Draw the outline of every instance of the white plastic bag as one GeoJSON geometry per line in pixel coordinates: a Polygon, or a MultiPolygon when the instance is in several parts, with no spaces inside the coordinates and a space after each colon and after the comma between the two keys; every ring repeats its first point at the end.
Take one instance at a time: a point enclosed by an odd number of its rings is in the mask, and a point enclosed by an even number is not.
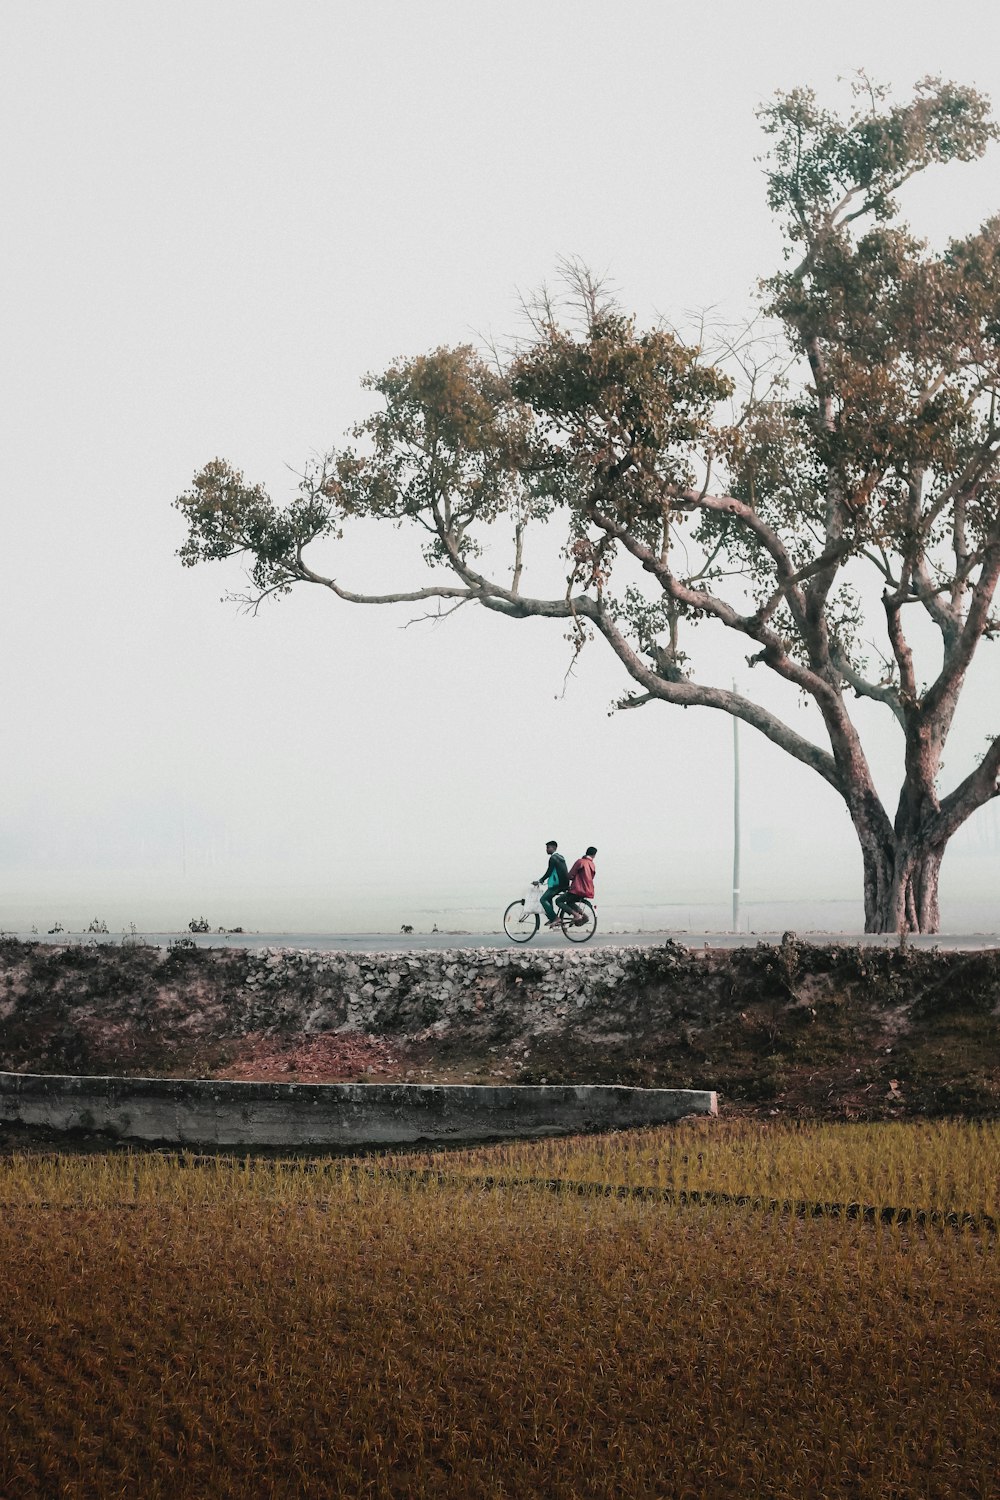
{"type": "Polygon", "coordinates": [[[535,913],[543,916],[544,910],[541,904],[542,887],[532,882],[525,895],[525,915],[535,913]]]}

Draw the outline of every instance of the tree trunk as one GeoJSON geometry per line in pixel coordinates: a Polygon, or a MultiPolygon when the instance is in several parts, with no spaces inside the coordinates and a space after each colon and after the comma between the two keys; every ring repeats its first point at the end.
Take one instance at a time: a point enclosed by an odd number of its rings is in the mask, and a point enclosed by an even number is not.
{"type": "Polygon", "coordinates": [[[943,850],[920,844],[899,843],[894,850],[863,842],[865,913],[865,931],[876,933],[936,933],[939,929],[938,883],[943,850]]]}

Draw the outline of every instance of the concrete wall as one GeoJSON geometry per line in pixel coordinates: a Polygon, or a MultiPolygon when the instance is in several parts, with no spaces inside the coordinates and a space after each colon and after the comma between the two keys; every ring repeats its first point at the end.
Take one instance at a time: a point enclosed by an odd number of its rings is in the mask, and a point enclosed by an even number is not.
{"type": "Polygon", "coordinates": [[[717,1114],[715,1092],[606,1086],[506,1086],[338,1084],[313,1085],[0,1073],[0,1121],[31,1127],[102,1133],[121,1139],[183,1145],[344,1148],[531,1137],[664,1124],[692,1114],[717,1114]]]}

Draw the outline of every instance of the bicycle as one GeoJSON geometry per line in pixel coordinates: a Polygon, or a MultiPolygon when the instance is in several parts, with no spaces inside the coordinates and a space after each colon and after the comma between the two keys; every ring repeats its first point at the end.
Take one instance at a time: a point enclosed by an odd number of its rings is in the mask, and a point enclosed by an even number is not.
{"type": "MultiPolygon", "coordinates": [[[[567,940],[578,943],[588,941],[596,931],[597,921],[595,909],[589,899],[581,896],[568,897],[563,893],[566,904],[558,907],[558,924],[567,940]]],[[[504,912],[503,923],[505,933],[513,942],[526,943],[536,935],[540,924],[540,916],[538,910],[527,910],[527,898],[521,898],[510,903],[504,912]]]]}

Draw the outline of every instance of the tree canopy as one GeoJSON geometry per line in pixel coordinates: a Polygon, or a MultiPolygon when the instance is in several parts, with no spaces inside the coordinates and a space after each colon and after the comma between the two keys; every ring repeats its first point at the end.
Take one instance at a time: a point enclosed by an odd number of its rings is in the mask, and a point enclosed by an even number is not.
{"type": "Polygon", "coordinates": [[[936,931],[938,871],[949,837],[998,787],[1000,736],[945,795],[938,786],[943,750],[976,647],[1000,629],[993,607],[1000,570],[1000,216],[938,251],[916,237],[899,216],[898,194],[909,179],[933,165],[978,158],[997,135],[986,98],[970,88],[927,78],[904,105],[862,80],[846,119],[822,109],[809,89],[780,95],[759,114],[767,140],[768,201],[784,234],[785,264],[762,284],[762,312],[772,332],[767,358],[744,343],[721,354],[662,327],[640,329],[575,262],[566,267],[576,317],[547,297],[533,305],[531,336],[505,357],[463,345],[401,360],[368,381],[378,410],[304,477],[293,501],[281,507],[225,460],[208,462],[177,502],[188,524],[183,563],[245,555],[256,599],[309,583],[352,603],[471,602],[514,619],[538,616],[568,621],[576,643],[603,638],[631,681],[621,706],[660,702],[714,708],[739,717],[817,773],[843,798],[861,844],[868,929],[936,931]],[[418,529],[429,571],[418,587],[363,595],[312,567],[306,549],[322,538],[340,543],[355,516],[418,529]],[[819,709],[826,741],[817,744],[747,694],[699,679],[687,647],[693,626],[731,632],[751,661],[796,687],[819,709]],[[899,802],[892,811],[881,802],[851,709],[855,697],[875,701],[901,728],[904,751],[899,802]],[[521,587],[528,548],[562,548],[567,586],[553,597],[533,598],[521,587]],[[924,633],[915,620],[928,621],[938,645],[924,673],[914,659],[924,633]],[[861,641],[879,629],[882,642],[874,671],[861,641]]]}

